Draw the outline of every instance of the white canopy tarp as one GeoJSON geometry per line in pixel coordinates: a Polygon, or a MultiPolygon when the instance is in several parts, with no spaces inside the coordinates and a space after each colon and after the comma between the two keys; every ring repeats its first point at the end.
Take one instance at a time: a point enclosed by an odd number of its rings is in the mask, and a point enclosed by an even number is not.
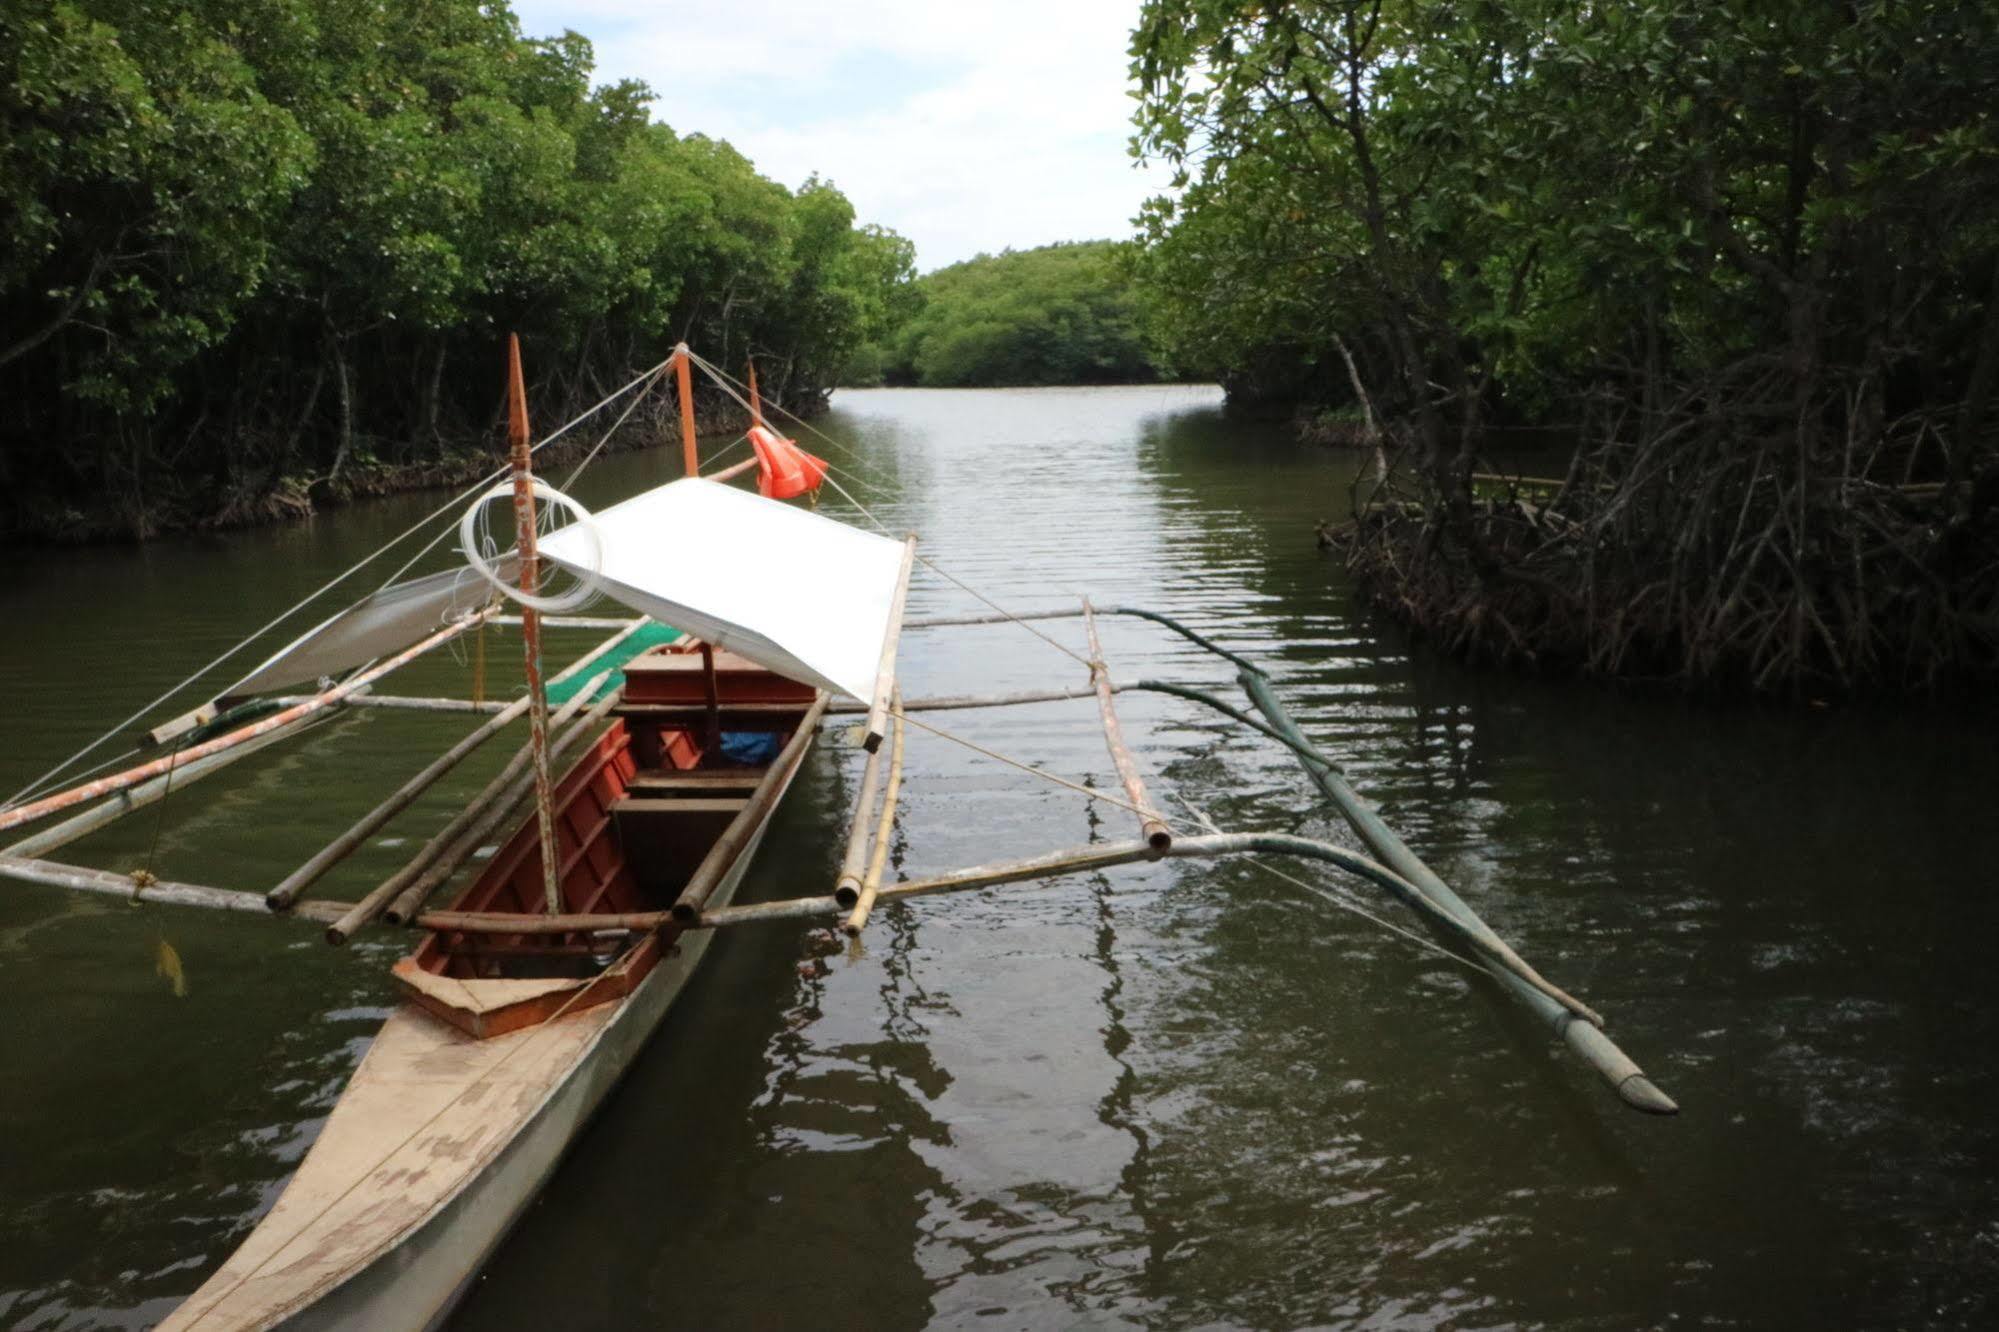
{"type": "MultiPolygon", "coordinates": [[[[601,587],[607,596],[798,681],[871,702],[901,572],[904,545],[793,506],[709,481],[689,477],[643,493],[594,515],[602,546],[601,587]]],[[[587,534],[574,524],[540,540],[539,553],[580,577],[589,572],[591,549],[587,534]]]]}
{"type": "MultiPolygon", "coordinates": [[[[228,696],[253,694],[316,681],[356,665],[398,652],[440,627],[485,605],[492,592],[487,583],[470,568],[458,568],[389,586],[341,611],[280,650],[227,691],[228,696]]],[[[495,565],[501,577],[517,576],[518,564],[511,552],[495,565]]]]}

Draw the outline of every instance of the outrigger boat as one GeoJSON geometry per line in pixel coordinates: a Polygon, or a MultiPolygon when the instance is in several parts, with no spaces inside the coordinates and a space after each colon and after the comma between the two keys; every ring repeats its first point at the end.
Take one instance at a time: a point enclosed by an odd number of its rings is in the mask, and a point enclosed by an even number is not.
{"type": "Polygon", "coordinates": [[[416,944],[391,970],[400,998],[289,1184],[245,1241],[162,1326],[167,1328],[428,1327],[442,1320],[651,1035],[721,927],[791,920],[837,921],[858,936],[878,902],[1048,879],[1166,857],[1286,855],[1333,865],[1385,889],[1550,1025],[1633,1108],[1663,1114],[1677,1108],[1604,1033],[1599,1015],[1530,968],[1397,838],[1294,724],[1260,668],[1167,617],[1136,608],[1091,607],[908,621],[909,628],[1081,617],[1088,639],[1087,684],[1030,694],[903,700],[895,669],[916,539],[877,535],[787,503],[827,480],[826,464],[766,426],[752,371],[747,390],[683,346],[620,393],[676,376],[687,476],[592,515],[533,477],[517,345],[508,360],[512,481],[470,498],[457,520],[465,566],[387,586],[288,645],[208,704],[152,730],[151,741],[172,751],[113,775],[0,807],[0,832],[100,801],[0,851],[0,876],[157,902],[271,912],[322,922],[331,943],[384,924],[410,927],[416,944]],[[296,731],[321,711],[348,705],[490,712],[491,716],[278,885],[261,894],[53,863],[46,853],[296,731]],[[1138,821],[1136,838],[884,885],[907,724],[955,740],[913,713],[1094,696],[1123,796],[1074,788],[1126,809],[1138,821]],[[1121,734],[1113,695],[1133,688],[1173,694],[1215,709],[1290,748],[1374,856],[1293,835],[1179,830],[1157,807],[1121,734]],[[858,714],[866,757],[840,873],[830,895],[738,905],[735,890],[825,719],[858,714]],[[309,899],[312,886],[485,741],[525,713],[529,744],[401,870],[354,903],[309,899]],[[520,623],[529,688],[512,703],[396,698],[373,692],[383,676],[481,624],[520,623]],[[1095,621],[1107,613],[1152,620],[1232,663],[1257,716],[1192,685],[1113,681],[1103,662],[1095,621]],[[693,366],[748,409],[753,459],[701,477],[692,412],[693,366]],[[616,627],[614,637],[543,683],[539,639],[542,624],[616,627]],[[487,502],[510,494],[515,505],[516,547],[496,561],[477,530],[487,502]],[[562,617],[603,594],[642,618],[614,621],[562,617]],[[428,905],[482,848],[497,843],[445,910],[428,905]],[[569,510],[575,521],[543,535],[547,505],[569,510]],[[552,598],[542,586],[563,572],[576,586],[552,598]],[[756,495],[723,484],[755,468],[756,495]],[[550,686],[574,690],[551,716],[550,686]],[[304,696],[281,693],[311,679],[323,686],[304,696]],[[264,711],[242,720],[245,698],[264,711]]]}

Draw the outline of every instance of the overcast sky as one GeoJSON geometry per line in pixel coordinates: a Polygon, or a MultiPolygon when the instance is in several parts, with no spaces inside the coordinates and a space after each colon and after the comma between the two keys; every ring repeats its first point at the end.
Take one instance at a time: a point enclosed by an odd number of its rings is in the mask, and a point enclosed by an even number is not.
{"type": "Polygon", "coordinates": [[[845,191],[862,221],[887,225],[913,240],[924,272],[980,253],[1068,240],[1126,236],[1139,203],[1164,184],[1163,168],[1136,169],[1126,150],[1130,112],[1125,49],[1138,0],[731,0],[697,5],[676,0],[514,0],[524,32],[547,37],[570,27],[594,41],[600,81],[641,78],[658,93],[653,114],[677,130],[727,139],[767,175],[794,188],[815,171],[845,191]]]}

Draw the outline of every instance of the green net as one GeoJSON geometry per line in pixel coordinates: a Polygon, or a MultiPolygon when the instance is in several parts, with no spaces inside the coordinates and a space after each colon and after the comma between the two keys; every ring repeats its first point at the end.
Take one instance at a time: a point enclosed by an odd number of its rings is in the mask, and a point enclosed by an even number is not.
{"type": "MultiPolygon", "coordinates": [[[[596,656],[564,680],[548,687],[547,695],[550,705],[558,705],[571,699],[593,679],[608,668],[620,668],[636,656],[655,647],[675,642],[683,636],[682,630],[649,621],[627,638],[596,656]]],[[[596,692],[595,698],[600,699],[624,682],[620,671],[606,679],[596,692]]]]}

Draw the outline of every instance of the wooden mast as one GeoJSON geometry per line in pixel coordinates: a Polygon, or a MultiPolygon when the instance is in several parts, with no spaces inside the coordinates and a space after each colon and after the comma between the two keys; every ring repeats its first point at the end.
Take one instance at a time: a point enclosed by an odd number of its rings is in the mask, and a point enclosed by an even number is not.
{"type": "MultiPolygon", "coordinates": [[[[698,449],[691,381],[690,352],[684,341],[676,346],[672,358],[675,364],[685,477],[692,478],[698,476],[698,449]]],[[[706,712],[703,733],[703,748],[712,752],[720,746],[719,693],[713,645],[704,640],[698,645],[703,667],[706,712]]]]}
{"type": "MultiPolygon", "coordinates": [[[[541,661],[540,612],[524,603],[521,616],[535,783],[535,792],[547,912],[553,915],[562,911],[548,752],[548,708],[541,661]]],[[[521,591],[533,595],[539,584],[535,510],[528,421],[518,336],[508,335],[508,426],[521,591]]]]}
{"type": "Polygon", "coordinates": [[[764,424],[753,356],[747,359],[747,383],[752,425],[760,427],[764,424]]]}

